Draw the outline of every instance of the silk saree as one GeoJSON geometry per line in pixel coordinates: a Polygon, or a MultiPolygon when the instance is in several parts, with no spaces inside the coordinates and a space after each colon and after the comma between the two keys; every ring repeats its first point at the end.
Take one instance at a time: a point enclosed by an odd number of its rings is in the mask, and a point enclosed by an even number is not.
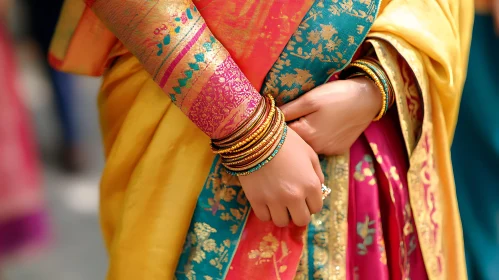
{"type": "Polygon", "coordinates": [[[130,7],[124,8],[115,2],[68,0],[64,8],[48,59],[59,69],[89,75],[104,75],[99,100],[106,164],[101,185],[101,222],[110,258],[109,279],[338,279],[466,279],[461,230],[449,156],[449,151],[465,69],[472,13],[468,1],[442,1],[304,0],[287,3],[280,1],[129,1],[130,7]],[[237,122],[236,111],[243,116],[257,96],[240,92],[272,93],[280,105],[294,99],[322,83],[335,80],[339,72],[357,55],[362,55],[365,49],[374,51],[395,87],[397,104],[388,117],[371,125],[353,146],[349,154],[320,158],[331,193],[322,209],[305,229],[294,226],[278,228],[255,217],[237,179],[227,174],[209,148],[209,136],[220,130],[220,124],[230,125],[237,122]],[[143,21],[154,22],[149,29],[131,28],[144,25],[143,21]],[[155,8],[162,12],[154,15],[155,8]]]}

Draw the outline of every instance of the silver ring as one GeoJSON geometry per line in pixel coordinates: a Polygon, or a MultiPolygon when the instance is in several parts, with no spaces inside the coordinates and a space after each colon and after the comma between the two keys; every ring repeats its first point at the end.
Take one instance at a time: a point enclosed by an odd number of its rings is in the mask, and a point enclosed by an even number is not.
{"type": "Polygon", "coordinates": [[[321,189],[322,193],[322,197],[323,201],[331,192],[331,189],[325,185],[323,183],[321,189]]]}

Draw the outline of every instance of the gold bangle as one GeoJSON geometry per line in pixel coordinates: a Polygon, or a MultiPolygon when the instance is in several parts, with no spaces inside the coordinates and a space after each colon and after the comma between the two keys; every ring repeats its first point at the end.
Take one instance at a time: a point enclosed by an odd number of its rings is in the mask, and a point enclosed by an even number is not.
{"type": "Polygon", "coordinates": [[[232,146],[231,142],[236,142],[245,134],[251,131],[260,121],[264,114],[266,108],[266,104],[265,97],[262,97],[261,100],[252,116],[246,121],[242,124],[240,126],[232,135],[225,139],[219,140],[213,139],[211,143],[220,148],[224,148],[226,146],[232,146]]]}
{"type": "Polygon", "coordinates": [[[270,130],[268,134],[264,136],[265,137],[253,147],[249,146],[248,150],[244,151],[243,147],[238,150],[232,152],[230,153],[235,153],[237,154],[228,155],[224,155],[225,160],[226,159],[232,159],[241,157],[249,154],[256,150],[266,143],[277,131],[277,129],[280,125],[284,118],[282,115],[281,111],[279,110],[275,116],[275,121],[270,127],[269,125],[270,130]],[[241,151],[243,151],[242,153],[237,153],[241,151]]]}
{"type": "Polygon", "coordinates": [[[272,129],[271,133],[255,146],[242,154],[239,154],[234,157],[230,158],[225,155],[223,159],[225,164],[230,166],[240,164],[252,159],[258,156],[260,151],[265,151],[271,147],[276,142],[279,135],[278,131],[283,129],[284,125],[283,117],[281,112],[279,112],[279,119],[276,126],[272,129]],[[253,152],[258,151],[255,153],[253,152]]]}
{"type": "Polygon", "coordinates": [[[386,112],[392,106],[395,100],[395,95],[392,83],[391,82],[387,75],[382,66],[378,61],[371,57],[366,57],[356,61],[357,63],[361,63],[371,68],[375,73],[381,81],[386,93],[388,94],[387,98],[388,102],[387,106],[385,110],[386,112]]]}
{"type": "Polygon", "coordinates": [[[387,94],[380,80],[376,74],[368,67],[360,63],[355,62],[351,62],[351,67],[356,67],[364,71],[367,75],[375,84],[381,92],[383,97],[382,106],[381,110],[373,120],[373,121],[377,121],[381,119],[385,114],[386,112],[386,108],[385,110],[388,101],[387,98],[387,94]]]}
{"type": "MultiPolygon", "coordinates": [[[[270,160],[274,157],[270,157],[270,156],[278,145],[279,145],[279,141],[277,141],[273,143],[273,144],[269,149],[253,160],[241,166],[233,167],[224,165],[226,168],[234,172],[243,171],[250,169],[254,167],[264,159],[267,158],[270,160]]],[[[281,130],[278,135],[277,133],[278,138],[281,138],[284,132],[285,131],[281,130]]]]}
{"type": "Polygon", "coordinates": [[[275,102],[272,96],[271,95],[267,95],[267,96],[270,100],[271,104],[271,107],[270,112],[267,118],[261,127],[260,127],[249,137],[242,141],[228,148],[220,150],[216,150],[212,149],[214,153],[219,154],[221,154],[231,152],[241,147],[246,145],[247,143],[251,142],[256,138],[258,142],[258,137],[262,138],[261,137],[261,136],[269,126],[272,119],[276,111],[275,102]]]}

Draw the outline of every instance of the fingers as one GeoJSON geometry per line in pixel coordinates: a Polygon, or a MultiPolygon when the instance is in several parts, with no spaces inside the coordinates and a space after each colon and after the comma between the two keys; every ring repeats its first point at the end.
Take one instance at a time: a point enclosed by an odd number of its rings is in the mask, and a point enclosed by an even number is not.
{"type": "Polygon", "coordinates": [[[269,208],[271,215],[272,220],[275,225],[279,227],[286,227],[289,223],[290,220],[289,213],[286,207],[282,205],[278,204],[273,204],[275,205],[270,205],[269,208]]]}
{"type": "Polygon", "coordinates": [[[296,201],[293,205],[288,206],[289,212],[291,216],[293,223],[298,226],[305,226],[309,223],[311,218],[310,216],[311,214],[305,200],[298,200],[300,201],[296,201]]]}
{"type": "Polygon", "coordinates": [[[312,150],[311,154],[311,158],[313,167],[315,172],[318,177],[321,184],[323,184],[325,180],[324,175],[322,171],[322,166],[321,168],[320,161],[318,155],[314,152],[312,150]]]}
{"type": "Polygon", "coordinates": [[[323,207],[322,193],[319,188],[319,191],[310,195],[306,200],[306,203],[310,213],[313,214],[315,214],[321,211],[323,207]]]}
{"type": "Polygon", "coordinates": [[[307,118],[308,117],[302,117],[297,120],[293,122],[291,122],[288,126],[300,136],[304,141],[308,143],[310,141],[311,137],[315,132],[315,130],[310,124],[307,118]]]}
{"type": "Polygon", "coordinates": [[[256,216],[256,217],[262,221],[266,222],[271,220],[271,215],[267,205],[263,204],[252,204],[252,209],[256,216]]]}
{"type": "Polygon", "coordinates": [[[298,119],[314,112],[319,109],[319,103],[317,98],[315,98],[313,93],[309,91],[309,93],[302,96],[293,101],[286,104],[280,107],[281,110],[284,114],[286,122],[292,121],[298,119]]]}

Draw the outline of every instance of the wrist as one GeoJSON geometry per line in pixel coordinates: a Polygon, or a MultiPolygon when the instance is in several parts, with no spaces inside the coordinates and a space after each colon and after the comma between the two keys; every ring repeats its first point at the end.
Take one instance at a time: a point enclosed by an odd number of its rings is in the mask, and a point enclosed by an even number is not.
{"type": "Polygon", "coordinates": [[[360,76],[350,80],[360,84],[362,89],[359,93],[359,100],[364,104],[364,108],[368,111],[370,116],[374,119],[383,108],[383,94],[379,88],[372,79],[366,76],[360,76]]]}
{"type": "MultiPolygon", "coordinates": [[[[351,79],[363,77],[370,79],[374,84],[378,90],[381,94],[382,100],[382,104],[380,109],[378,113],[373,120],[376,121],[380,120],[387,112],[395,100],[395,94],[390,80],[382,67],[379,62],[372,58],[366,57],[367,58],[357,60],[351,63],[341,74],[342,78],[351,79]]],[[[370,92],[375,92],[375,90],[371,90],[370,92]]],[[[377,103],[373,103],[373,107],[374,105],[377,103]]]]}

